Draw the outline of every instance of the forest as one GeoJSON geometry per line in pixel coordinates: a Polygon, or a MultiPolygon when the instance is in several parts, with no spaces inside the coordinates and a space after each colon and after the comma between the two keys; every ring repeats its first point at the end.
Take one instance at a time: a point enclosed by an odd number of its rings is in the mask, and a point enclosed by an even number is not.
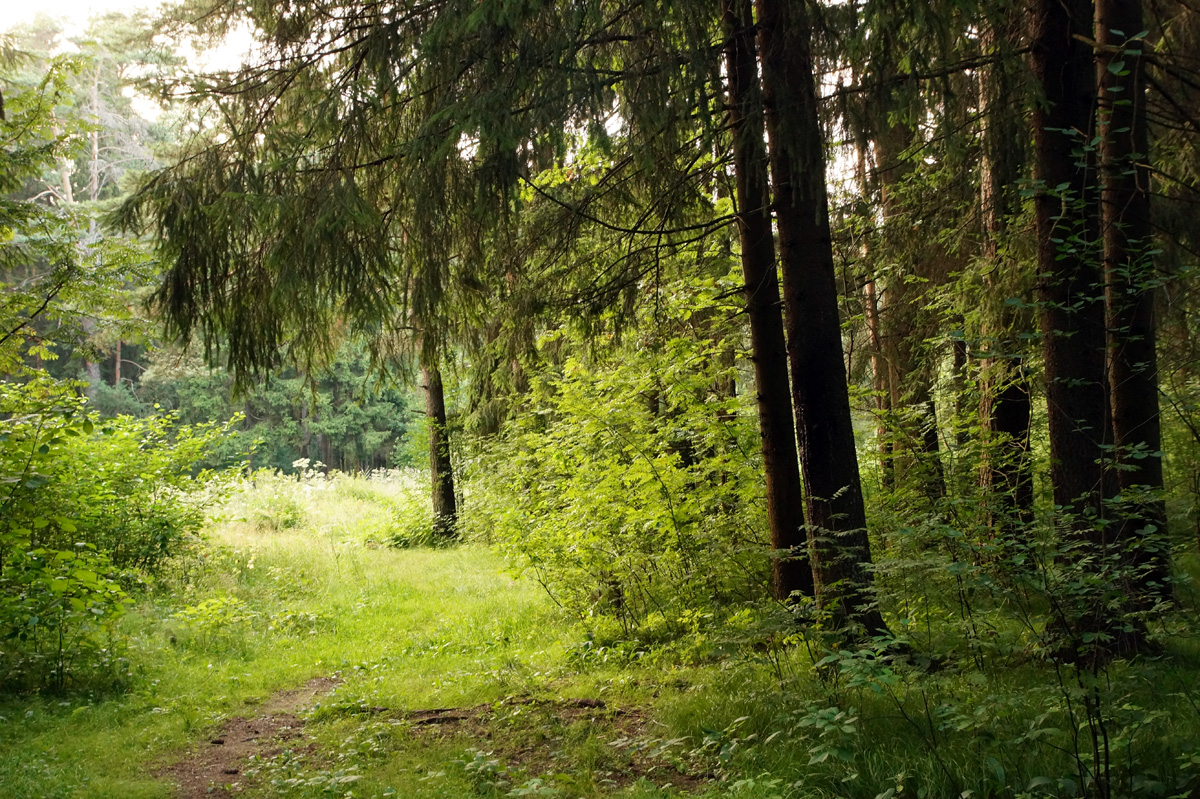
{"type": "Polygon", "coordinates": [[[0,795],[22,798],[482,797],[807,799],[1200,797],[1200,344],[1200,9],[1188,0],[316,0],[177,0],[160,8],[65,20],[41,14],[0,34],[0,795]]]}

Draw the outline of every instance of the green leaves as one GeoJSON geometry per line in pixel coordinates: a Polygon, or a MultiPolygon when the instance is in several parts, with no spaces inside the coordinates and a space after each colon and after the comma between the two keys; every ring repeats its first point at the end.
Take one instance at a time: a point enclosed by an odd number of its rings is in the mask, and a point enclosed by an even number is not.
{"type": "Polygon", "coordinates": [[[742,405],[745,399],[720,392],[734,370],[734,342],[722,339],[716,319],[724,318],[714,299],[724,287],[698,278],[668,282],[644,309],[659,319],[625,341],[574,348],[561,329],[542,339],[546,368],[531,374],[530,403],[469,470],[471,498],[464,523],[483,525],[520,566],[534,571],[561,604],[580,616],[654,638],[706,634],[720,606],[757,589],[749,584],[768,567],[766,548],[762,546],[761,471],[755,457],[753,417],[742,405]],[[711,326],[713,337],[698,340],[683,331],[711,326]]]}
{"type": "Polygon", "coordinates": [[[57,688],[90,679],[99,663],[113,663],[114,623],[130,601],[120,582],[134,583],[157,571],[182,537],[198,531],[210,493],[198,493],[192,474],[193,465],[228,429],[220,426],[183,427],[170,416],[140,420],[121,418],[99,430],[84,411],[85,405],[71,384],[58,383],[42,376],[23,383],[0,382],[0,637],[19,642],[0,648],[0,687],[57,688]]]}

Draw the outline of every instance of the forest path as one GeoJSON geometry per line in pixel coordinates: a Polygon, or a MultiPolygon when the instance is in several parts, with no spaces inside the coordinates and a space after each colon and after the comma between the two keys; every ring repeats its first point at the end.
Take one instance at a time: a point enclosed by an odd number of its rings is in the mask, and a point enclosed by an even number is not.
{"type": "Polygon", "coordinates": [[[179,799],[201,799],[212,796],[214,789],[230,788],[241,780],[242,771],[253,756],[265,759],[275,756],[286,748],[298,749],[304,746],[303,720],[297,714],[319,697],[329,692],[338,683],[334,678],[320,677],[309,680],[303,687],[278,692],[260,707],[258,714],[251,718],[237,717],[227,720],[218,733],[192,750],[181,760],[159,773],[179,785],[174,795],[179,799]]]}

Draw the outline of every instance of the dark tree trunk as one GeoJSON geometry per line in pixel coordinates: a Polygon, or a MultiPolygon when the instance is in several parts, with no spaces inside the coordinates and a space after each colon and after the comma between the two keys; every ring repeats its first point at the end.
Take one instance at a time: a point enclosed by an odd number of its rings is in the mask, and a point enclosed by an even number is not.
{"type": "Polygon", "coordinates": [[[333,452],[332,441],[328,435],[323,433],[316,436],[317,443],[318,459],[324,466],[326,470],[332,468],[333,460],[333,452]]]}
{"type": "Polygon", "coordinates": [[[1163,487],[1157,363],[1154,309],[1154,272],[1149,193],[1149,174],[1143,51],[1148,44],[1134,37],[1143,32],[1142,0],[1097,0],[1095,29],[1099,91],[1099,134],[1101,138],[1101,231],[1105,272],[1111,406],[1120,493],[1131,500],[1124,510],[1128,517],[1122,520],[1122,537],[1139,535],[1142,530],[1154,529],[1134,550],[1137,565],[1144,570],[1141,587],[1168,597],[1169,556],[1165,508],[1159,495],[1138,503],[1137,492],[1148,490],[1160,495],[1163,487]]]}
{"type": "Polygon", "coordinates": [[[947,493],[944,468],[941,457],[941,441],[935,402],[932,393],[931,377],[928,368],[921,368],[908,375],[914,387],[910,402],[916,413],[916,429],[912,431],[915,447],[918,453],[917,464],[917,476],[926,499],[932,502],[945,497],[947,493]]]}
{"type": "Polygon", "coordinates": [[[763,136],[762,99],[757,72],[751,2],[747,0],[722,0],[729,93],[729,120],[733,135],[734,164],[745,299],[750,327],[772,549],[774,553],[773,590],[777,599],[785,599],[795,591],[811,597],[814,592],[812,569],[805,562],[808,551],[788,373],[788,358],[781,312],[773,233],[769,214],[768,165],[763,136]]]}
{"type": "MultiPolygon", "coordinates": [[[[86,354],[83,358],[83,365],[86,382],[85,392],[86,396],[92,399],[96,397],[99,387],[103,382],[100,363],[93,360],[86,354]]],[[[83,333],[90,339],[95,334],[97,327],[96,319],[89,317],[82,317],[79,322],[83,333]]],[[[90,348],[84,350],[86,353],[90,348]]]]}
{"type": "Polygon", "coordinates": [[[810,528],[815,531],[812,554],[818,600],[836,622],[853,622],[873,634],[887,631],[873,597],[870,552],[845,373],[825,178],[824,143],[819,120],[806,3],[783,0],[756,0],[763,65],[763,84],[777,220],[779,227],[784,301],[793,396],[810,528]]]}
{"type": "Polygon", "coordinates": [[[443,384],[440,370],[436,367],[422,367],[422,385],[425,392],[427,420],[429,427],[431,484],[435,535],[450,539],[457,535],[457,504],[454,486],[443,384]]]}
{"type": "MultiPolygon", "coordinates": [[[[993,299],[1001,302],[983,323],[982,334],[990,353],[980,364],[980,416],[984,446],[981,478],[992,528],[1003,533],[1012,532],[1017,524],[1031,523],[1034,496],[1030,448],[1030,424],[1032,408],[1032,392],[1024,362],[1025,346],[1015,332],[1032,326],[1028,313],[1006,302],[1006,267],[1000,256],[1000,245],[1006,233],[1008,217],[1017,211],[1014,194],[1018,178],[1020,143],[1019,123],[1010,102],[1014,87],[1008,63],[1000,60],[981,71],[980,89],[983,123],[980,178],[980,199],[983,256],[987,271],[984,281],[993,299]]],[[[983,47],[994,53],[1010,43],[1011,33],[988,27],[983,34],[983,47]]]]}
{"type": "Polygon", "coordinates": [[[1092,36],[1092,4],[1078,0],[1030,0],[1031,71],[1044,96],[1033,114],[1034,175],[1037,191],[1034,198],[1040,315],[1048,410],[1052,486],[1055,504],[1073,513],[1079,536],[1103,546],[1109,542],[1104,501],[1109,494],[1106,483],[1112,441],[1105,364],[1105,321],[1102,276],[1088,245],[1094,240],[1094,220],[1090,210],[1087,152],[1093,129],[1094,75],[1091,49],[1084,43],[1092,36]]]}
{"type": "Polygon", "coordinates": [[[319,455],[315,457],[311,450],[313,436],[311,426],[311,422],[309,410],[309,401],[307,397],[301,397],[299,411],[299,420],[302,435],[299,448],[303,458],[307,459],[311,462],[319,459],[319,455]]]}

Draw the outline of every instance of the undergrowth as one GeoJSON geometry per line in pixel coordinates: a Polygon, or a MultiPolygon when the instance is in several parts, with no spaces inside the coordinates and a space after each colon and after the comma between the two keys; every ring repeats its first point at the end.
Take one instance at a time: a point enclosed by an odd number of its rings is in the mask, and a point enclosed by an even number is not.
{"type": "Polygon", "coordinates": [[[193,542],[172,560],[150,592],[120,622],[129,645],[129,686],[123,693],[29,694],[0,701],[0,779],[11,797],[168,797],[172,790],[164,769],[210,738],[228,717],[252,715],[274,693],[318,676],[338,679],[306,712],[306,742],[263,754],[213,789],[253,797],[679,797],[847,797],[1096,796],[1189,797],[1200,788],[1200,702],[1196,695],[1200,649],[1186,619],[1162,614],[1149,631],[1158,645],[1154,654],[1111,660],[1094,669],[1049,658],[1038,629],[1024,628],[973,589],[969,613],[937,591],[930,574],[947,550],[894,549],[913,562],[881,580],[924,580],[925,600],[889,608],[888,622],[905,647],[891,640],[853,644],[799,623],[792,609],[735,601],[719,612],[687,607],[649,612],[633,636],[619,620],[598,612],[580,621],[559,609],[535,581],[513,578],[503,561],[479,543],[443,549],[381,546],[417,481],[402,473],[367,477],[326,476],[310,468],[298,478],[258,474],[209,526],[206,540],[193,542]],[[300,507],[302,522],[290,527],[260,524],[254,511],[278,507],[282,497],[300,507]]]}

